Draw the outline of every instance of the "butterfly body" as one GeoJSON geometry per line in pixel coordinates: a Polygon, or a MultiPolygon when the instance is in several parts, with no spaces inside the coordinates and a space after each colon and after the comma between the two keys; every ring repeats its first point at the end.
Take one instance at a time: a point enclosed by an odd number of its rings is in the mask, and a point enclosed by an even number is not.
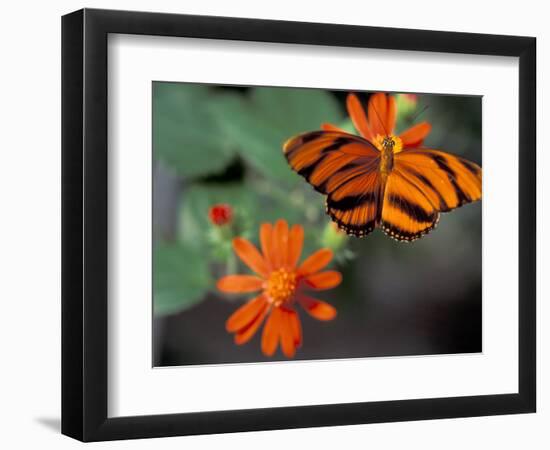
{"type": "Polygon", "coordinates": [[[383,141],[383,147],[381,151],[379,171],[380,171],[381,175],[388,175],[393,170],[395,140],[390,137],[386,136],[383,141]]]}
{"type": "MultiPolygon", "coordinates": [[[[283,149],[289,165],[318,191],[326,196],[326,212],[337,225],[348,234],[360,237],[365,236],[377,228],[398,241],[411,242],[427,234],[437,226],[441,212],[446,212],[481,198],[481,168],[474,163],[442,151],[423,148],[406,146],[406,140],[388,133],[369,134],[368,138],[347,133],[332,126],[328,126],[321,130],[304,133],[288,140],[283,149]]],[[[359,123],[359,128],[367,125],[359,123]]],[[[356,117],[353,123],[360,122],[356,117]]]]}

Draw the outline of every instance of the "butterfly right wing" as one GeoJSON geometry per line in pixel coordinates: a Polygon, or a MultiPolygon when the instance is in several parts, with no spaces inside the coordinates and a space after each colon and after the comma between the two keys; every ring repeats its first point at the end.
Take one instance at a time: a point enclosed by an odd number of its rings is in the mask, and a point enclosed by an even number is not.
{"type": "Polygon", "coordinates": [[[421,148],[423,149],[407,149],[395,155],[395,164],[411,183],[420,187],[440,212],[447,212],[468,203],[480,200],[482,192],[482,170],[477,164],[455,155],[438,150],[421,148]]]}
{"type": "Polygon", "coordinates": [[[334,130],[332,131],[315,131],[299,135],[286,142],[283,149],[288,162],[293,169],[307,180],[318,192],[327,195],[326,203],[327,213],[337,225],[347,233],[357,236],[365,236],[375,228],[381,209],[381,182],[378,169],[380,153],[371,143],[361,137],[334,130]]]}
{"type": "Polygon", "coordinates": [[[481,196],[482,171],[480,167],[466,159],[438,150],[421,148],[404,150],[394,156],[394,166],[386,184],[382,213],[381,227],[385,233],[400,241],[413,241],[428,233],[437,226],[440,213],[450,211],[465,204],[479,200],[481,196]]]}

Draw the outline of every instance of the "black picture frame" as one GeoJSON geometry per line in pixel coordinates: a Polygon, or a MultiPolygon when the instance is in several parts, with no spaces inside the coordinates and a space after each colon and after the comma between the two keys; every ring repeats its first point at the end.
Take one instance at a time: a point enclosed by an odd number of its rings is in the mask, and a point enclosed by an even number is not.
{"type": "Polygon", "coordinates": [[[536,404],[536,71],[536,38],[525,37],[370,27],[233,18],[84,9],[62,17],[62,433],[83,441],[94,441],[199,434],[462,417],[535,412],[536,404]],[[107,38],[109,33],[248,41],[489,55],[515,56],[519,58],[519,221],[517,228],[519,239],[519,392],[507,394],[306,406],[108,418],[107,413],[108,386],[107,329],[108,208],[107,151],[107,38]]]}

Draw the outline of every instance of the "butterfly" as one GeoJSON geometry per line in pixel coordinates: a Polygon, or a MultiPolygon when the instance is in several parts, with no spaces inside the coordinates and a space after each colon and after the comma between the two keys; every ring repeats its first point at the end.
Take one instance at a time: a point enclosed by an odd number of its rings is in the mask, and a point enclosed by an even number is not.
{"type": "Polygon", "coordinates": [[[422,147],[422,142],[432,129],[428,122],[419,123],[399,135],[394,135],[397,107],[396,98],[381,92],[370,96],[366,112],[356,94],[349,94],[346,103],[349,115],[359,135],[351,134],[330,124],[322,124],[321,130],[308,132],[293,137],[284,143],[283,152],[291,168],[307,180],[315,190],[326,196],[326,212],[337,225],[348,234],[360,237],[367,235],[377,228],[396,240],[408,242],[414,241],[428,233],[437,226],[441,213],[481,199],[482,172],[478,165],[470,161],[443,151],[422,147]]]}

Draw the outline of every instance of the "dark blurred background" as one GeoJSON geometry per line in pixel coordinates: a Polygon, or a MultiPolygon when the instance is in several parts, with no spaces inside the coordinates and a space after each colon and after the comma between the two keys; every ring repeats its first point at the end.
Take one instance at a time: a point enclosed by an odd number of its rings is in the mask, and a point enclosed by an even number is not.
{"type": "MultiPolygon", "coordinates": [[[[246,345],[236,346],[224,326],[226,319],[251,295],[231,298],[215,291],[215,280],[226,273],[247,273],[246,269],[236,261],[230,246],[231,234],[243,235],[258,244],[258,223],[284,218],[291,223],[301,223],[306,229],[306,254],[324,246],[332,247],[336,256],[332,267],[342,272],[344,281],[338,288],[318,293],[318,297],[331,303],[338,309],[337,319],[320,323],[300,310],[304,340],[294,359],[322,359],[482,352],[481,263],[481,203],[467,205],[441,217],[439,225],[432,233],[413,243],[397,243],[378,231],[362,239],[344,236],[334,230],[324,212],[324,198],[290,170],[282,154],[282,143],[296,133],[318,129],[321,122],[330,122],[352,131],[345,109],[346,92],[288,88],[226,87],[176,83],[154,82],[153,87],[153,134],[154,308],[153,366],[235,363],[286,359],[279,352],[269,359],[262,354],[260,348],[261,331],[246,345]],[[208,209],[215,203],[228,203],[235,209],[235,222],[230,232],[217,229],[208,219],[208,209]]],[[[434,127],[423,145],[465,157],[481,165],[481,97],[420,94],[391,94],[398,96],[397,134],[412,124],[426,120],[434,127]]],[[[360,97],[366,106],[370,94],[362,91],[360,97]]]]}

